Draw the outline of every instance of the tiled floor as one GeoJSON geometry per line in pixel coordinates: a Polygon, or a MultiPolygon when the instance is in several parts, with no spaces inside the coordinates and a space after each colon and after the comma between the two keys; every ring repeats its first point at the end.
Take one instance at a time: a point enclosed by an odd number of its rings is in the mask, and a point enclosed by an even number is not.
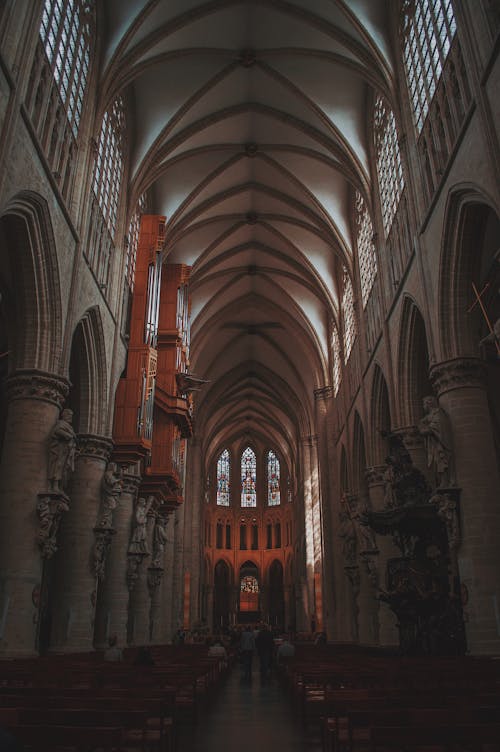
{"type": "Polygon", "coordinates": [[[201,713],[197,723],[189,728],[183,728],[179,736],[178,752],[320,752],[321,748],[318,735],[313,732],[305,733],[299,720],[295,718],[289,699],[275,678],[262,683],[256,666],[251,681],[245,680],[241,677],[239,666],[235,666],[233,671],[206,710],[201,713]]]}

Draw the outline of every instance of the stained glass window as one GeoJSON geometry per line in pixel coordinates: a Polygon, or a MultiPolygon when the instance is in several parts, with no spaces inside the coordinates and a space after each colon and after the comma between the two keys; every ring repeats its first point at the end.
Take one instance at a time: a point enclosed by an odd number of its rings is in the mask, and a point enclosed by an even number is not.
{"type": "Polygon", "coordinates": [[[387,236],[391,228],[404,186],[404,177],[402,167],[401,157],[394,114],[392,110],[381,96],[377,96],[374,114],[374,131],[377,171],[382,215],[385,234],[387,236]]]}
{"type": "Polygon", "coordinates": [[[268,506],[280,505],[280,464],[279,460],[274,452],[271,449],[268,453],[267,471],[268,477],[268,506]]]}
{"type": "Polygon", "coordinates": [[[361,194],[356,190],[355,202],[357,243],[363,309],[367,302],[377,274],[377,260],[375,248],[373,226],[367,207],[361,194]]]}
{"type": "Polygon", "coordinates": [[[346,267],[343,268],[343,288],[342,301],[343,323],[344,347],[344,353],[346,363],[349,358],[356,335],[356,324],[354,306],[354,296],[352,282],[346,267]]]}
{"type": "Polygon", "coordinates": [[[124,142],[125,120],[123,101],[119,95],[115,100],[109,110],[104,114],[98,144],[94,171],[93,190],[111,235],[114,236],[117,220],[119,199],[124,165],[124,142]]]}
{"type": "Polygon", "coordinates": [[[221,454],[217,462],[217,505],[226,506],[230,506],[230,457],[228,449],[225,449],[221,454]]]}
{"type": "Polygon", "coordinates": [[[258,611],[259,588],[259,584],[257,580],[254,576],[247,575],[242,577],[240,583],[240,611],[258,611]]]}
{"type": "Polygon", "coordinates": [[[259,593],[259,585],[257,579],[253,576],[245,576],[241,578],[241,582],[240,586],[241,592],[250,593],[259,593]]]}
{"type": "Polygon", "coordinates": [[[332,329],[332,349],[333,371],[333,376],[334,396],[337,395],[340,387],[341,379],[341,358],[340,339],[338,329],[334,322],[332,329]]]}
{"type": "Polygon", "coordinates": [[[420,134],[439,80],[456,31],[456,24],[451,0],[406,0],[403,4],[403,54],[410,97],[417,133],[420,134]]]}
{"type": "Polygon", "coordinates": [[[94,2],[82,0],[45,0],[40,29],[40,36],[58,88],[73,134],[76,138],[82,114],[84,94],[90,66],[90,48],[94,17],[94,2]]]}
{"type": "Polygon", "coordinates": [[[242,454],[241,463],[241,481],[242,485],[241,494],[241,507],[256,507],[257,503],[256,486],[256,456],[253,450],[248,446],[242,454]]]}

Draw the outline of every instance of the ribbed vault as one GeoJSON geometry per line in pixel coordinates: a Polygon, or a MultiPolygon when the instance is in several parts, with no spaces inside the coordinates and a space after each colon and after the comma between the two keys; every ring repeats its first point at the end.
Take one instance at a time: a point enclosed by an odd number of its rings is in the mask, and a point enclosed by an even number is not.
{"type": "Polygon", "coordinates": [[[391,4],[381,0],[211,0],[107,0],[104,11],[107,33],[102,58],[100,112],[104,112],[118,93],[124,96],[132,114],[130,149],[130,213],[143,192],[149,191],[152,212],[167,215],[165,256],[169,262],[191,265],[192,323],[191,370],[211,380],[197,399],[197,424],[209,455],[226,440],[246,432],[269,437],[291,460],[300,437],[310,433],[313,419],[314,390],[331,383],[330,341],[332,324],[339,316],[341,267],[353,270],[351,226],[354,189],[359,190],[370,207],[371,197],[367,122],[374,90],[381,92],[391,101],[392,65],[388,35],[391,4]]]}

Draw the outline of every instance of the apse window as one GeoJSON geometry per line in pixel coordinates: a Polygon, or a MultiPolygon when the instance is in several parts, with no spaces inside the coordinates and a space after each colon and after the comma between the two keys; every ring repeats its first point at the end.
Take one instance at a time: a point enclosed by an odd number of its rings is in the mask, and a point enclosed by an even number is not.
{"type": "Polygon", "coordinates": [[[257,503],[256,484],[256,456],[254,451],[248,446],[242,454],[241,463],[241,507],[256,507],[257,503]]]}
{"type": "Polygon", "coordinates": [[[405,0],[403,7],[402,27],[403,31],[403,56],[411,104],[417,133],[421,132],[432,100],[442,73],[444,64],[450,50],[456,31],[456,23],[451,0],[405,0]]]}
{"type": "Polygon", "coordinates": [[[224,506],[230,506],[230,457],[229,452],[226,448],[218,458],[217,465],[217,496],[216,494],[217,505],[224,506]]]}
{"type": "Polygon", "coordinates": [[[271,449],[268,453],[267,469],[268,481],[268,506],[275,506],[280,505],[281,498],[280,497],[280,463],[278,458],[274,452],[271,449]]]}
{"type": "Polygon", "coordinates": [[[253,576],[242,576],[240,584],[240,611],[245,612],[252,612],[258,610],[259,586],[258,580],[253,576]]]}

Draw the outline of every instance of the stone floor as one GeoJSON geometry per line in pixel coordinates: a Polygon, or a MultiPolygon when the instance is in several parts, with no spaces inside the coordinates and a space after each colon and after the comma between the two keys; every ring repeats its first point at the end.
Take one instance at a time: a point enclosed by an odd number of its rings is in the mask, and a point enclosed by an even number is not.
{"type": "Polygon", "coordinates": [[[224,684],[207,708],[201,712],[196,724],[180,729],[178,744],[178,752],[248,752],[321,752],[320,736],[313,730],[306,732],[298,719],[294,715],[291,703],[283,688],[274,677],[265,682],[261,682],[256,665],[250,681],[242,679],[240,667],[236,665],[224,684]]]}

